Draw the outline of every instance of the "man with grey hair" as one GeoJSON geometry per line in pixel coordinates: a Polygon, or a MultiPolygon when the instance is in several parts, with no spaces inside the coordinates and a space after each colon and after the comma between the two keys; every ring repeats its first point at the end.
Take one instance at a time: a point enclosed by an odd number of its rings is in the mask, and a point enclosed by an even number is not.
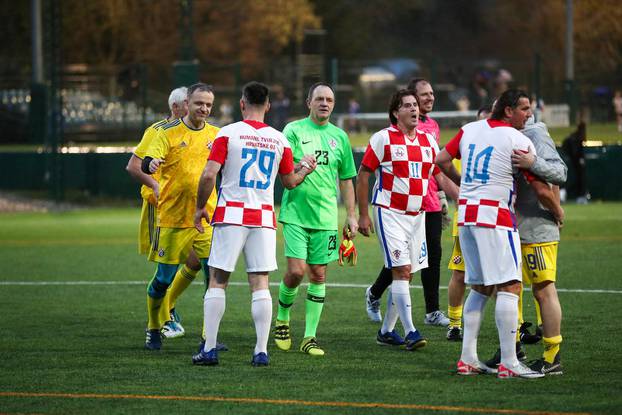
{"type": "MultiPolygon", "coordinates": [[[[155,122],[146,129],[140,142],[132,154],[125,169],[129,175],[141,184],[141,196],[143,200],[139,230],[139,253],[147,255],[153,242],[155,232],[157,213],[157,200],[159,196],[159,174],[149,175],[141,172],[141,164],[146,154],[147,149],[157,134],[158,130],[168,123],[176,119],[184,117],[187,113],[187,87],[178,87],[171,92],[168,99],[170,114],[167,118],[155,122]]],[[[179,316],[175,311],[175,299],[171,300],[168,294],[160,313],[161,320],[165,322],[162,329],[164,336],[169,338],[182,337],[186,332],[180,322],[179,316]]],[[[194,253],[189,256],[184,267],[178,271],[175,280],[183,279],[183,273],[195,275],[200,269],[200,264],[194,253]]]]}

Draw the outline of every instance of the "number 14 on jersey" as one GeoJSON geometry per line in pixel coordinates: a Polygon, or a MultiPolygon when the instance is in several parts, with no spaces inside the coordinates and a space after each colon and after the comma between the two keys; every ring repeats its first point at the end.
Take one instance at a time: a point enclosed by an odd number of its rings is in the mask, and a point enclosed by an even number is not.
{"type": "Polygon", "coordinates": [[[467,183],[478,181],[483,184],[487,183],[490,178],[488,171],[490,161],[494,148],[493,146],[488,146],[481,151],[475,154],[475,144],[470,144],[468,147],[468,154],[464,182],[467,183]]]}

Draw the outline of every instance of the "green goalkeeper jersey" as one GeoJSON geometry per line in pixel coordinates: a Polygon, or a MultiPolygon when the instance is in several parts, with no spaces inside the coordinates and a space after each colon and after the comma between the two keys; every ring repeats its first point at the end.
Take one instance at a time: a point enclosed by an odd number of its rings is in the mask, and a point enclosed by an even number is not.
{"type": "Polygon", "coordinates": [[[295,224],[305,228],[321,230],[338,230],[337,179],[346,180],[356,177],[356,170],[350,143],[347,134],[341,129],[330,123],[322,126],[317,125],[309,117],[288,124],[283,131],[290,143],[295,164],[299,162],[305,154],[310,154],[315,156],[317,163],[315,171],[308,175],[300,185],[291,190],[284,190],[279,217],[279,222],[295,224]]]}

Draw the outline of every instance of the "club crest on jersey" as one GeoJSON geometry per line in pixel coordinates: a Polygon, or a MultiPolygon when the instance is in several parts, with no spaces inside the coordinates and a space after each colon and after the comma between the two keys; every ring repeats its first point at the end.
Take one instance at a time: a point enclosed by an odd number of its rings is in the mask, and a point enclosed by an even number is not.
{"type": "Polygon", "coordinates": [[[180,144],[180,147],[187,147],[187,143],[184,141],[183,140],[180,144]]]}
{"type": "Polygon", "coordinates": [[[399,259],[401,255],[401,251],[396,249],[396,250],[393,251],[392,254],[396,260],[400,260],[399,259]]]}
{"type": "Polygon", "coordinates": [[[460,255],[457,255],[452,258],[452,262],[457,265],[461,263],[462,261],[462,259],[460,255]]]}
{"type": "Polygon", "coordinates": [[[402,158],[405,154],[404,149],[400,148],[402,147],[397,147],[395,151],[395,156],[399,158],[402,158]]]}
{"type": "Polygon", "coordinates": [[[213,143],[212,141],[211,141],[206,144],[208,145],[206,145],[209,150],[211,150],[213,143]]]}
{"type": "Polygon", "coordinates": [[[163,257],[165,255],[165,251],[164,249],[160,249],[158,252],[158,256],[161,257],[163,257]]]}
{"type": "Polygon", "coordinates": [[[333,148],[333,150],[337,147],[337,143],[334,138],[331,138],[329,142],[328,143],[332,150],[333,148]]]}

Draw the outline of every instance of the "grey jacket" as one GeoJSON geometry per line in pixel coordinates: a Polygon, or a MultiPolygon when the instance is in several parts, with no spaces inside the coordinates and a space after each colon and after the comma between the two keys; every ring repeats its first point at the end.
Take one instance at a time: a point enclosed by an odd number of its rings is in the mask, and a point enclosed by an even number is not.
{"type": "MultiPolygon", "coordinates": [[[[559,241],[559,229],[552,214],[540,204],[534,191],[523,176],[519,175],[517,182],[517,196],[515,206],[517,214],[519,235],[522,244],[541,243],[559,241]]],[[[563,185],[567,178],[567,167],[558,153],[545,124],[541,122],[534,122],[533,117],[530,118],[522,131],[533,143],[537,154],[536,159],[530,170],[534,174],[548,183],[556,185],[563,185]]]]}

